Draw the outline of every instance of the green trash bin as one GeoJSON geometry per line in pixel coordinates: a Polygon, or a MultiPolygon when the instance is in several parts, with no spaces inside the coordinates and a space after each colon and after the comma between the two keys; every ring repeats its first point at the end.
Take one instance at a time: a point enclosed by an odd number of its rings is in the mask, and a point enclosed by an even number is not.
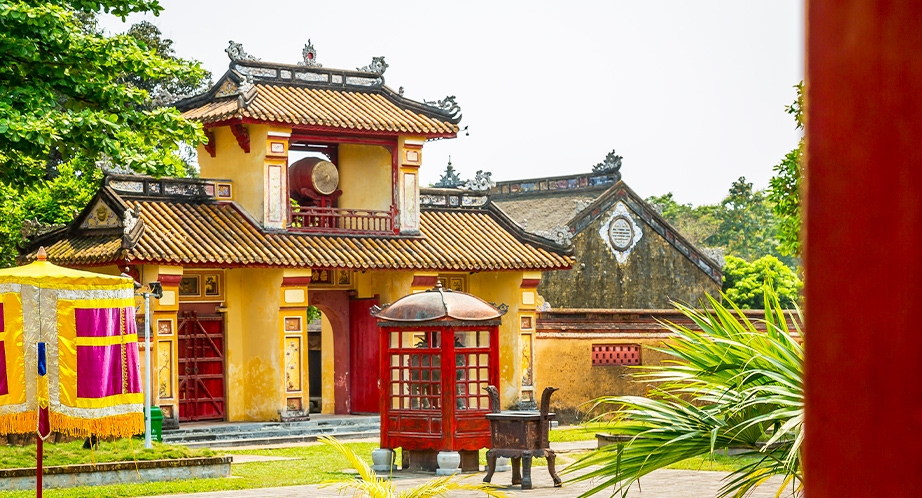
{"type": "Polygon", "coordinates": [[[162,443],[162,430],[163,416],[162,412],[160,408],[155,406],[151,406],[151,439],[162,443]]]}

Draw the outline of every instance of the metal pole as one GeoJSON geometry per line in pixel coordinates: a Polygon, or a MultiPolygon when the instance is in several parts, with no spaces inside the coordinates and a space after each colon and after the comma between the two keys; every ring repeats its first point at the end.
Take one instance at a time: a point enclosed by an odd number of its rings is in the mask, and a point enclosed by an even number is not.
{"type": "Polygon", "coordinates": [[[151,352],[150,327],[151,323],[150,316],[150,292],[143,292],[145,311],[145,322],[144,329],[146,356],[146,369],[144,378],[145,384],[144,406],[145,412],[145,437],[144,448],[152,448],[151,433],[151,352]]]}

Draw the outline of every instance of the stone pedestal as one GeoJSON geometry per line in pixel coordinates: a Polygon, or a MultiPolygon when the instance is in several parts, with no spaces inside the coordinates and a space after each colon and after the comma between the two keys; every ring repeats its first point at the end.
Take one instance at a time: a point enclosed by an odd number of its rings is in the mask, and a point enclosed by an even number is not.
{"type": "Polygon", "coordinates": [[[379,448],[372,451],[372,460],[373,464],[370,468],[376,472],[390,472],[397,469],[395,462],[396,455],[394,451],[390,449],[379,448]]]}
{"type": "Polygon", "coordinates": [[[436,475],[442,476],[447,475],[452,475],[461,472],[461,457],[460,453],[453,451],[443,452],[438,453],[437,457],[438,469],[436,469],[436,475]]]}

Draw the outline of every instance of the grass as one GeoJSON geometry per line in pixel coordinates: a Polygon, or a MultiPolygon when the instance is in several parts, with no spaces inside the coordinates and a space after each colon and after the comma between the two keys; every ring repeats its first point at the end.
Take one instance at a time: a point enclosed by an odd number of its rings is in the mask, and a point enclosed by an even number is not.
{"type": "MultiPolygon", "coordinates": [[[[141,460],[175,459],[179,458],[216,456],[216,452],[208,449],[189,449],[184,446],[168,445],[154,442],[152,449],[145,449],[142,440],[120,439],[112,442],[100,441],[98,449],[82,449],[83,441],[76,441],[65,443],[45,444],[43,450],[43,466],[56,466],[113,462],[141,460]]],[[[0,468],[31,468],[36,466],[36,445],[24,446],[0,446],[0,468]]]]}
{"type": "MultiPolygon", "coordinates": [[[[152,450],[143,450],[143,442],[136,440],[120,440],[115,442],[101,442],[99,449],[92,452],[82,449],[82,442],[45,445],[45,466],[115,461],[147,460],[195,456],[236,455],[258,455],[293,459],[237,464],[232,464],[232,479],[223,478],[113,485],[93,487],[93,498],[114,498],[214,491],[253,489],[310,484],[340,479],[347,475],[342,471],[350,468],[348,461],[341,455],[330,448],[317,444],[283,448],[244,450],[193,450],[180,446],[164,445],[155,442],[152,450]]],[[[707,458],[697,457],[669,466],[673,469],[721,471],[732,471],[752,462],[751,457],[739,457],[717,454],[707,458]]],[[[611,432],[612,424],[594,423],[577,426],[564,426],[551,431],[550,440],[556,442],[594,440],[596,432],[611,432]]],[[[35,467],[35,445],[23,447],[0,447],[0,468],[35,467]]],[[[81,498],[87,496],[87,488],[45,490],[43,494],[49,498],[81,498]]],[[[345,445],[370,462],[371,451],[379,446],[375,443],[365,442],[347,443],[345,445]]],[[[34,496],[34,490],[0,492],[0,498],[22,498],[34,496]]],[[[556,466],[560,469],[572,461],[567,455],[560,455],[556,466]]],[[[546,459],[534,458],[533,467],[546,466],[546,459]]],[[[485,464],[485,449],[480,454],[481,465],[485,464]]],[[[400,461],[399,448],[396,461],[400,461]]]]}
{"type": "MultiPolygon", "coordinates": [[[[211,454],[250,454],[294,458],[294,460],[285,460],[236,464],[232,465],[232,479],[223,478],[113,485],[93,487],[93,498],[112,498],[214,491],[252,489],[320,483],[326,481],[340,479],[346,475],[342,470],[351,468],[345,457],[322,445],[304,446],[263,450],[231,450],[215,452],[211,454]]],[[[42,494],[49,498],[81,498],[87,496],[87,488],[78,488],[46,490],[42,494]]],[[[371,451],[379,446],[374,443],[345,443],[370,462],[371,451]]],[[[34,496],[34,490],[0,492],[0,498],[22,498],[34,496]]],[[[34,445],[30,464],[24,467],[34,466],[34,445]]],[[[0,448],[1,454],[8,448],[0,448]]]]}

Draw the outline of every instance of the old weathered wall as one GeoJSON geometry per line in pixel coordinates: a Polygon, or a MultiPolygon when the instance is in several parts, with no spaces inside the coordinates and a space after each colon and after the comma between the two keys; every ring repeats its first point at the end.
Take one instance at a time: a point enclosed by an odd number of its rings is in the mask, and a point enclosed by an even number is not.
{"type": "Polygon", "coordinates": [[[553,308],[607,308],[662,309],[671,307],[671,300],[696,304],[707,293],[717,296],[721,286],[656,232],[632,211],[631,216],[636,224],[641,227],[643,234],[622,265],[598,232],[607,215],[599,217],[573,238],[574,252],[577,262],[571,270],[545,272],[537,290],[553,308]]]}

